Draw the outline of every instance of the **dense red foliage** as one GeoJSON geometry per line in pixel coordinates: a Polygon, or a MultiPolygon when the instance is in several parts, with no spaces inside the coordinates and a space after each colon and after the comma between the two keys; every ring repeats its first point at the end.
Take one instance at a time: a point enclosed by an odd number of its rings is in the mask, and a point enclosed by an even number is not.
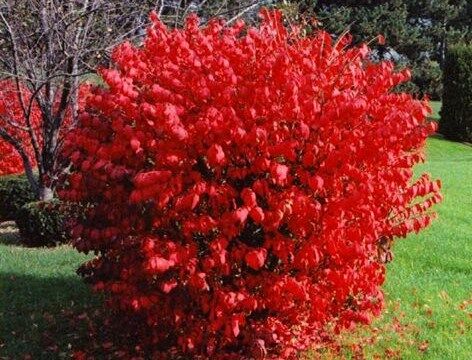
{"type": "MultiPolygon", "coordinates": [[[[8,132],[9,135],[23,145],[24,149],[30,160],[33,167],[35,166],[36,162],[34,155],[33,149],[28,132],[24,114],[21,105],[19,93],[14,83],[9,80],[2,80],[0,83],[0,127],[8,132]]],[[[21,173],[24,171],[22,159],[16,150],[5,140],[0,137],[0,176],[4,175],[21,173]]],[[[41,122],[40,113],[36,104],[33,104],[30,117],[31,125],[38,137],[40,137],[39,125],[41,122]]],[[[26,88],[22,87],[20,90],[22,93],[24,103],[29,105],[31,94],[26,88]]]]}
{"type": "MultiPolygon", "coordinates": [[[[30,126],[37,140],[39,152],[41,153],[44,145],[43,140],[44,123],[38,103],[35,98],[31,99],[31,91],[25,86],[20,86],[20,92],[13,81],[7,79],[0,81],[0,127],[5,130],[14,139],[19,142],[27,154],[32,166],[35,167],[37,160],[33,149],[32,138],[28,131],[30,126]],[[22,105],[22,100],[25,108],[30,108],[29,124],[25,120],[25,115],[22,105]]],[[[10,174],[18,174],[24,172],[24,166],[21,158],[19,154],[12,145],[0,137],[0,176],[10,174]]],[[[83,109],[86,99],[90,92],[90,84],[84,83],[79,86],[78,103],[79,109],[83,109]]],[[[69,106],[66,111],[60,127],[59,137],[61,137],[68,131],[72,124],[71,110],[69,106]]],[[[56,96],[54,107],[59,105],[60,97],[56,96]]],[[[58,110],[53,108],[53,112],[58,110]]]]}
{"type": "Polygon", "coordinates": [[[4,140],[0,139],[0,176],[12,174],[17,174],[23,172],[23,165],[21,157],[20,157],[12,146],[4,140]]]}
{"type": "Polygon", "coordinates": [[[282,26],[279,13],[264,13],[260,28],[245,28],[242,22],[226,28],[217,20],[200,29],[196,17],[190,17],[184,30],[169,30],[153,16],[145,43],[140,49],[126,43],[114,50],[114,68],[101,71],[107,87],[95,90],[77,128],[68,139],[64,150],[74,167],[61,193],[65,199],[90,204],[87,218],[74,226],[75,246],[81,252],[93,251],[99,255],[79,270],[96,289],[107,292],[109,304],[126,316],[142,319],[142,323],[131,330],[146,329],[140,344],[162,352],[157,358],[171,357],[172,351],[192,353],[194,358],[288,358],[319,340],[325,325],[332,322],[338,329],[367,321],[381,310],[383,299],[381,288],[386,270],[381,258],[391,240],[427,226],[433,217],[427,210],[440,199],[439,184],[425,175],[413,181],[412,165],[423,160],[424,139],[435,130],[425,119],[430,110],[427,103],[392,91],[396,85],[409,79],[408,71],[396,73],[391,63],[370,64],[366,45],[352,48],[346,38],[334,45],[329,35],[323,32],[304,38],[282,26]]]}

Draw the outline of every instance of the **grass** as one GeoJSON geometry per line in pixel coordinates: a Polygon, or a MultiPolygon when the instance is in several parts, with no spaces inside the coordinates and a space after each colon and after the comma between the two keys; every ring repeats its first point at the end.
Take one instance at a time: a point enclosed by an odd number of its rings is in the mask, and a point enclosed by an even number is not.
{"type": "Polygon", "coordinates": [[[67,246],[63,246],[52,249],[39,249],[25,248],[14,244],[14,237],[4,235],[0,244],[0,359],[20,359],[30,354],[33,359],[42,359],[67,358],[69,345],[75,343],[77,334],[74,324],[69,322],[69,313],[79,314],[94,306],[97,301],[75,273],[75,269],[87,258],[67,246]]]}
{"type": "MultiPolygon", "coordinates": [[[[360,351],[367,358],[440,359],[472,359],[472,147],[431,137],[428,141],[428,162],[416,169],[418,173],[426,171],[442,179],[445,200],[438,208],[440,218],[426,231],[397,242],[395,246],[395,260],[389,265],[385,289],[387,297],[387,308],[382,318],[376,321],[369,332],[362,328],[357,331],[344,333],[341,337],[345,345],[343,352],[346,358],[353,358],[353,353],[359,352],[358,346],[349,344],[365,344],[360,351]]],[[[81,333],[86,332],[86,327],[77,323],[77,318],[86,319],[85,313],[96,307],[98,300],[92,296],[75,273],[75,269],[88,258],[65,246],[53,249],[28,249],[16,245],[14,236],[0,237],[0,359],[19,359],[23,358],[44,359],[69,358],[72,349],[81,342],[81,333]]]]}
{"type": "MultiPolygon", "coordinates": [[[[416,172],[429,172],[435,177],[441,178],[443,185],[444,202],[438,206],[439,218],[431,227],[418,235],[414,235],[398,242],[395,248],[396,260],[390,264],[386,289],[390,302],[399,302],[401,311],[405,312],[405,317],[420,329],[419,338],[429,342],[428,359],[470,359],[472,355],[472,184],[472,147],[435,138],[430,138],[428,144],[428,162],[418,167],[416,172]]],[[[418,352],[403,352],[404,357],[408,359],[418,358],[418,352]]]]}

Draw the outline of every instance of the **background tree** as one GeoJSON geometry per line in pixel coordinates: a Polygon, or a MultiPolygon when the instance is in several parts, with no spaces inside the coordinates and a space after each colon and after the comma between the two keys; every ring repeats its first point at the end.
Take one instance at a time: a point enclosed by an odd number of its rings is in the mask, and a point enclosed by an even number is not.
{"type": "Polygon", "coordinates": [[[413,83],[421,93],[430,95],[434,98],[440,97],[441,89],[441,72],[444,61],[445,50],[447,46],[455,43],[471,41],[472,37],[472,5],[470,1],[464,0],[407,0],[375,1],[371,0],[359,1],[348,0],[340,1],[303,0],[299,1],[284,2],[296,7],[295,13],[301,13],[307,16],[315,15],[320,25],[333,34],[339,34],[348,29],[356,42],[364,41],[374,37],[380,33],[385,36],[387,40],[386,45],[377,45],[373,52],[381,57],[394,60],[399,66],[408,66],[413,68],[413,83]]]}
{"type": "Polygon", "coordinates": [[[0,116],[0,138],[20,154],[28,178],[39,199],[46,200],[53,197],[56,180],[62,169],[57,159],[63,136],[69,127],[74,126],[79,108],[79,86],[88,75],[95,72],[96,65],[107,64],[111,48],[125,39],[139,42],[143,35],[150,11],[154,10],[167,23],[173,26],[180,26],[184,17],[190,12],[196,12],[204,19],[219,15],[227,17],[231,22],[240,17],[254,17],[260,6],[270,4],[271,1],[240,0],[236,1],[197,0],[118,1],[90,0],[74,1],[52,0],[0,0],[0,79],[9,79],[14,87],[6,97],[16,96],[20,112],[20,117],[0,116]],[[31,118],[34,107],[38,111],[40,119],[39,124],[33,124],[31,118]],[[21,155],[28,148],[32,149],[33,158],[21,155]],[[39,177],[34,177],[32,170],[35,163],[39,177]],[[26,138],[16,136],[20,127],[26,138]]]}

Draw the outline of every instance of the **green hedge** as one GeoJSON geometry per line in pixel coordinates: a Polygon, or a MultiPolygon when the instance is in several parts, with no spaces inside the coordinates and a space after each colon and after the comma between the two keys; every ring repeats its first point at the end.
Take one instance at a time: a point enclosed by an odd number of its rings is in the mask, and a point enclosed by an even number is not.
{"type": "Polygon", "coordinates": [[[32,202],[25,205],[21,208],[17,215],[16,222],[21,236],[21,240],[24,245],[33,247],[42,246],[52,246],[67,242],[68,238],[65,228],[65,223],[68,212],[65,205],[59,201],[46,201],[32,202]]]}
{"type": "Polygon", "coordinates": [[[439,132],[451,140],[455,140],[472,142],[472,46],[461,45],[450,48],[446,56],[445,64],[443,74],[443,102],[441,112],[441,119],[439,125],[439,132]]]}
{"type": "Polygon", "coordinates": [[[0,176],[0,221],[15,220],[18,212],[24,204],[35,201],[35,197],[27,178],[23,175],[0,176]]]}

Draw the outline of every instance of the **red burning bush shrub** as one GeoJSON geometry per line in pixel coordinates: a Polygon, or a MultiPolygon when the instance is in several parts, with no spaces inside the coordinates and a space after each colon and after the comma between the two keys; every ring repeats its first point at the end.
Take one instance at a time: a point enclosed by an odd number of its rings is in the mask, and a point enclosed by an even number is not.
{"type": "Polygon", "coordinates": [[[191,353],[194,358],[288,358],[319,340],[327,323],[335,324],[338,329],[367,321],[382,309],[385,268],[383,262],[391,240],[427,226],[433,217],[427,210],[440,199],[439,184],[425,175],[413,181],[412,165],[422,161],[425,139],[435,128],[424,119],[430,110],[426,102],[392,91],[395,86],[409,79],[409,71],[395,72],[392,63],[370,63],[368,46],[350,47],[347,37],[334,44],[327,33],[320,32],[309,38],[283,27],[279,13],[265,12],[260,28],[247,28],[241,23],[226,28],[219,20],[199,29],[197,19],[191,16],[183,30],[169,30],[154,16],[144,45],[138,48],[126,43],[114,50],[114,67],[100,72],[108,87],[98,90],[89,98],[87,111],[65,144],[65,155],[72,162],[72,170],[61,193],[66,200],[88,204],[87,218],[74,226],[75,246],[80,252],[94,251],[98,256],[79,269],[96,290],[107,292],[109,304],[122,315],[142,322],[131,330],[144,329],[140,345],[161,353],[159,359],[176,352],[191,353]]]}

